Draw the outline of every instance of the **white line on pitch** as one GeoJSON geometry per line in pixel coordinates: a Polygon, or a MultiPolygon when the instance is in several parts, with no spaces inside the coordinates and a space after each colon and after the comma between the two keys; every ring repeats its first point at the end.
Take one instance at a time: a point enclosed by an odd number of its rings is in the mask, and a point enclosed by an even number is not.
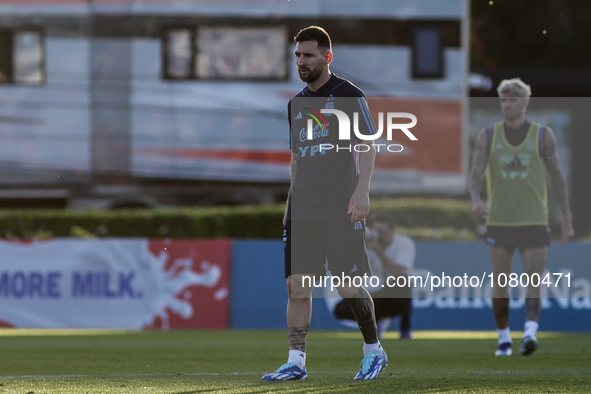
{"type": "MultiPolygon", "coordinates": [[[[0,376],[0,379],[28,379],[51,378],[91,378],[114,377],[140,377],[173,376],[221,376],[244,375],[263,375],[270,372],[233,372],[219,373],[196,372],[194,373],[149,373],[127,374],[67,374],[45,375],[22,375],[0,376]]],[[[438,373],[453,374],[500,374],[523,375],[534,375],[535,371],[450,371],[398,370],[386,369],[384,373],[409,374],[434,374],[438,373]]],[[[312,371],[312,374],[355,374],[357,371],[312,371]]],[[[584,375],[584,372],[553,372],[546,371],[545,374],[566,375],[584,375]]]]}

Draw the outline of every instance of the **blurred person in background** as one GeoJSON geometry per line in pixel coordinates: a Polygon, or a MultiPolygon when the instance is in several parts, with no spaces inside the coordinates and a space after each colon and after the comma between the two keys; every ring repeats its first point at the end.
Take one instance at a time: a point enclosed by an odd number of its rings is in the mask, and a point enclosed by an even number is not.
{"type": "Polygon", "coordinates": [[[538,347],[537,333],[541,308],[541,286],[533,286],[536,277],[541,281],[546,267],[550,233],[548,217],[547,173],[562,211],[562,241],[567,242],[574,234],[566,182],[560,167],[556,149],[556,141],[553,131],[548,127],[527,120],[525,116],[531,94],[531,88],[520,79],[516,78],[502,81],[497,89],[504,121],[479,131],[474,155],[470,181],[470,191],[474,213],[480,218],[486,218],[487,230],[485,237],[489,246],[495,280],[492,295],[493,310],[499,338],[495,356],[508,356],[512,355],[512,342],[509,325],[509,289],[506,285],[511,274],[514,250],[518,249],[522,258],[524,272],[529,278],[525,301],[526,317],[523,340],[520,349],[521,355],[531,355],[538,347]],[[481,199],[481,188],[488,167],[487,181],[488,203],[481,199]],[[508,280],[500,280],[499,276],[508,280]]]}
{"type": "MultiPolygon", "coordinates": [[[[372,275],[379,278],[379,285],[375,287],[367,287],[374,301],[375,311],[379,337],[381,338],[390,325],[392,318],[400,316],[400,339],[411,339],[412,289],[408,285],[404,287],[388,286],[386,281],[388,277],[392,277],[389,282],[394,283],[393,279],[403,275],[407,277],[414,266],[416,250],[414,241],[410,237],[396,233],[396,226],[394,217],[387,212],[380,212],[375,216],[373,227],[366,232],[366,242],[372,275]]],[[[334,308],[333,314],[339,319],[356,320],[347,301],[341,300],[334,308]]],[[[408,279],[404,283],[409,284],[408,279]]]]}

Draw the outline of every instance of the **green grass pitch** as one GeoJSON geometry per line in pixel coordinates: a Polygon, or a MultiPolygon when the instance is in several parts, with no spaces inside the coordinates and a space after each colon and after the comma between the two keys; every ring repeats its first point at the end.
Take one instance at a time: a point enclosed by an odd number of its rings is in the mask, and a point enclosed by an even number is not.
{"type": "Polygon", "coordinates": [[[262,382],[261,375],[274,370],[287,360],[287,331],[148,331],[138,332],[103,330],[32,330],[0,329],[0,393],[184,393],[514,393],[591,393],[591,334],[539,333],[540,348],[533,356],[525,357],[518,354],[521,333],[514,333],[514,355],[510,357],[493,357],[497,336],[492,332],[416,332],[413,341],[399,341],[393,332],[382,341],[389,356],[390,364],[378,379],[373,381],[353,381],[362,357],[362,339],[358,333],[350,331],[310,331],[307,345],[309,378],[305,381],[285,382],[262,382]]]}

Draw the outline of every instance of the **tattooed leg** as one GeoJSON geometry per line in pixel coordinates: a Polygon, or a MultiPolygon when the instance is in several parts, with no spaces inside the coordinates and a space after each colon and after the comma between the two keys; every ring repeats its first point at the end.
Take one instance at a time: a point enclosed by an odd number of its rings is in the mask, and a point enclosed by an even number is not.
{"type": "Polygon", "coordinates": [[[525,302],[526,316],[526,321],[533,321],[538,322],[540,317],[541,309],[541,302],[540,298],[526,298],[525,302]]]}
{"type": "Polygon", "coordinates": [[[530,279],[526,294],[525,304],[526,316],[524,327],[524,340],[520,349],[520,353],[524,355],[530,355],[537,349],[538,344],[535,338],[539,325],[539,320],[542,307],[542,300],[541,287],[532,285],[532,276],[537,275],[541,278],[546,267],[548,251],[548,247],[531,247],[521,250],[521,255],[524,272],[528,275],[530,279]]]}
{"type": "Polygon", "coordinates": [[[307,334],[310,324],[312,307],[311,288],[306,288],[302,286],[302,280],[301,275],[292,275],[287,279],[288,295],[289,295],[287,309],[287,321],[289,336],[290,350],[297,350],[305,352],[307,334]],[[297,298],[293,297],[297,294],[297,298]]]}
{"type": "MultiPolygon", "coordinates": [[[[539,248],[527,248],[523,250],[521,254],[524,271],[531,279],[533,275],[536,274],[542,277],[545,269],[547,261],[548,247],[543,247],[539,248]]],[[[530,284],[527,289],[525,306],[526,312],[526,321],[539,321],[541,310],[541,287],[534,287],[532,284],[530,279],[530,284]]]]}
{"type": "Polygon", "coordinates": [[[352,298],[346,298],[346,300],[349,304],[353,312],[366,344],[373,344],[378,342],[378,338],[373,301],[368,291],[364,288],[360,288],[352,298]]]}
{"type": "Polygon", "coordinates": [[[304,352],[306,351],[306,339],[309,327],[291,327],[288,329],[289,333],[289,346],[290,350],[298,350],[304,352]]]}

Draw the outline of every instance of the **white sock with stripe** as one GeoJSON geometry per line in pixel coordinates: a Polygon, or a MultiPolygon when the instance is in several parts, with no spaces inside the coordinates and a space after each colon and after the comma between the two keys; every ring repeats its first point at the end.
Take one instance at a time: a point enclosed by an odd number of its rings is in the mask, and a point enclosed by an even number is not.
{"type": "Polygon", "coordinates": [[[380,355],[383,351],[382,347],[379,341],[377,343],[373,344],[368,344],[364,343],[363,350],[365,356],[374,352],[380,355]]]}
{"type": "Polygon", "coordinates": [[[305,365],[306,353],[298,350],[290,350],[289,352],[288,363],[293,363],[299,367],[301,369],[303,369],[305,365]]]}

